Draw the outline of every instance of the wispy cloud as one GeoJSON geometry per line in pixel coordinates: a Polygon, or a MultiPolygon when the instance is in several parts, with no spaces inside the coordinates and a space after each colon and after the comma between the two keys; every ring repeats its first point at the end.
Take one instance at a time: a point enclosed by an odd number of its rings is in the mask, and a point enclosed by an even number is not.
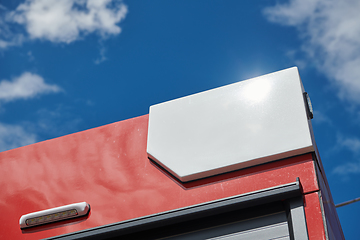
{"type": "Polygon", "coordinates": [[[314,113],[314,117],[312,121],[313,122],[316,124],[323,124],[325,123],[331,126],[333,125],[331,119],[321,111],[317,110],[315,110],[314,113]]]}
{"type": "Polygon", "coordinates": [[[357,155],[358,154],[360,154],[360,139],[359,139],[355,137],[348,137],[338,136],[337,143],[337,145],[351,151],[353,153],[357,155]]]}
{"type": "Polygon", "coordinates": [[[31,62],[35,60],[35,58],[30,50],[29,52],[28,50],[28,54],[27,52],[29,62],[31,62]]]}
{"type": "Polygon", "coordinates": [[[61,91],[60,87],[56,85],[52,85],[45,83],[44,79],[39,75],[28,72],[24,72],[23,74],[19,76],[14,78],[10,81],[5,79],[1,80],[0,85],[0,100],[7,102],[7,101],[11,101],[19,99],[25,99],[32,98],[39,95],[49,93],[55,93],[61,91]]]}
{"type": "Polygon", "coordinates": [[[334,173],[342,175],[346,175],[350,173],[360,173],[360,139],[355,137],[345,137],[339,134],[338,134],[336,146],[337,149],[345,149],[352,152],[354,155],[358,160],[357,160],[350,162],[346,162],[334,168],[333,173],[334,173]]]}
{"type": "Polygon", "coordinates": [[[98,65],[99,64],[107,60],[107,59],[106,55],[105,57],[106,49],[102,41],[100,41],[100,54],[99,58],[98,58],[93,62],[98,65]]]}
{"type": "Polygon", "coordinates": [[[360,105],[360,20],[359,15],[360,1],[356,0],[345,0],[341,1],[333,0],[291,0],[286,3],[277,4],[273,6],[264,9],[264,14],[269,21],[283,25],[296,27],[301,37],[304,41],[302,49],[315,64],[319,71],[327,76],[338,90],[338,96],[342,99],[346,99],[360,105]]]}
{"type": "Polygon", "coordinates": [[[18,147],[19,147],[34,143],[37,141],[36,136],[35,134],[28,131],[23,127],[19,125],[8,124],[0,123],[0,151],[4,151],[18,147]]]}
{"type": "Polygon", "coordinates": [[[336,167],[333,171],[333,173],[341,175],[347,175],[351,173],[356,173],[354,174],[360,173],[360,161],[358,162],[348,162],[342,165],[336,167]]]}
{"type": "Polygon", "coordinates": [[[116,35],[120,33],[121,29],[117,24],[126,17],[127,11],[127,6],[120,1],[112,0],[65,0],[61,1],[55,0],[27,0],[21,4],[13,11],[8,12],[6,18],[7,22],[16,23],[24,27],[30,39],[36,39],[47,40],[53,42],[70,43],[80,39],[85,35],[92,33],[97,33],[101,38],[105,38],[111,35],[116,35]]]}
{"type": "Polygon", "coordinates": [[[61,104],[51,110],[44,108],[37,110],[34,114],[37,120],[30,122],[25,121],[15,124],[11,124],[0,122],[0,151],[4,151],[35,143],[39,141],[68,134],[79,131],[81,128],[82,119],[78,115],[74,114],[70,111],[71,107],[66,107],[61,104]]]}
{"type": "Polygon", "coordinates": [[[35,127],[38,133],[43,136],[48,137],[55,136],[59,136],[79,131],[79,127],[80,129],[83,122],[82,118],[77,115],[71,112],[71,107],[67,107],[61,104],[56,107],[50,110],[45,108],[39,109],[36,113],[38,120],[35,127]]]}
{"type": "Polygon", "coordinates": [[[6,22],[8,11],[5,7],[0,4],[0,49],[4,49],[8,48],[12,46],[16,46],[21,45],[24,40],[24,38],[23,34],[18,32],[14,32],[12,28],[11,30],[11,25],[6,22]]]}

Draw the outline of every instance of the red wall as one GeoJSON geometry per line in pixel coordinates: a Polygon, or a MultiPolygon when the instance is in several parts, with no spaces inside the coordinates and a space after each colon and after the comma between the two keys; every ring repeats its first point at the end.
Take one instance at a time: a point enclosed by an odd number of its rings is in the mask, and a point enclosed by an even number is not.
{"type": "Polygon", "coordinates": [[[305,209],[310,239],[325,239],[325,235],[318,193],[319,189],[314,162],[311,154],[304,155],[188,183],[182,184],[149,160],[146,151],[148,115],[119,122],[0,153],[0,239],[38,239],[76,231],[178,208],[275,186],[293,182],[299,177],[304,190],[305,198],[305,209]],[[88,202],[91,206],[91,211],[89,216],[27,229],[22,231],[19,226],[19,219],[23,214],[83,201],[88,202]]]}

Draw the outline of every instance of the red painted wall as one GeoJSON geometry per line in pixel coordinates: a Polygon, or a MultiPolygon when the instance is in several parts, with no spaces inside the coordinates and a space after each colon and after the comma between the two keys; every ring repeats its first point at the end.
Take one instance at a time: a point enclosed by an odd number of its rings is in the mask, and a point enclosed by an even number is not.
{"type": "Polygon", "coordinates": [[[0,153],[0,239],[38,239],[67,233],[121,221],[200,203],[293,182],[299,177],[304,190],[305,198],[305,209],[310,239],[324,239],[324,229],[322,223],[319,198],[317,194],[319,187],[312,155],[308,154],[229,173],[184,184],[176,180],[166,172],[161,169],[147,158],[146,148],[148,115],[119,122],[12,150],[0,153]],[[23,214],[83,201],[88,202],[91,206],[91,211],[89,216],[27,229],[21,230],[19,226],[19,219],[23,214]]]}

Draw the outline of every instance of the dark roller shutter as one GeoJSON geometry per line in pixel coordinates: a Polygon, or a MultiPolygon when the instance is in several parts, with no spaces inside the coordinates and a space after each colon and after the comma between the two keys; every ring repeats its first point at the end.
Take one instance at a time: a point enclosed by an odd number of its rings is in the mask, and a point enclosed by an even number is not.
{"type": "Polygon", "coordinates": [[[235,239],[274,239],[308,240],[306,223],[303,205],[301,185],[298,179],[296,182],[230,197],[170,211],[107,225],[54,237],[50,239],[164,239],[170,240],[181,239],[222,239],[226,240],[235,239]]]}

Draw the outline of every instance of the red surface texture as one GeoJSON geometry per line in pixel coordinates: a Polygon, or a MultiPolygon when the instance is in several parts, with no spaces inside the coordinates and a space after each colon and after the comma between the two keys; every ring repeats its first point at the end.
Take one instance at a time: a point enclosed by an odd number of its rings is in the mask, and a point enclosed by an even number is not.
{"type": "Polygon", "coordinates": [[[306,219],[308,230],[309,240],[325,240],[325,233],[322,215],[319,197],[318,192],[313,192],[315,193],[306,194],[304,197],[304,207],[306,219]]]}
{"type": "Polygon", "coordinates": [[[309,233],[312,239],[323,239],[323,233],[318,232],[317,227],[322,227],[322,220],[318,222],[320,209],[312,192],[319,190],[316,177],[312,155],[308,154],[221,175],[184,184],[179,182],[147,158],[146,148],[148,115],[119,122],[35,144],[0,153],[0,239],[38,239],[67,233],[112,223],[227,197],[296,181],[299,176],[305,193],[311,193],[306,196],[306,205],[305,209],[308,220],[309,233]],[[19,226],[19,218],[24,214],[78,202],[87,201],[91,206],[91,211],[88,217],[50,224],[25,230],[21,230],[19,226]]]}

